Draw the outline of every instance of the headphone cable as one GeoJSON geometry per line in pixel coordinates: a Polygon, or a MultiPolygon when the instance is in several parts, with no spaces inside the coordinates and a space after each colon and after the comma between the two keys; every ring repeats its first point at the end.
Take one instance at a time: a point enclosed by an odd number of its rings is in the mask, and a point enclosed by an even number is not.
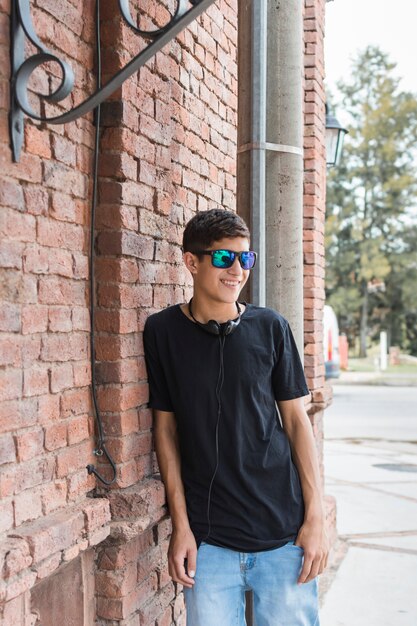
{"type": "Polygon", "coordinates": [[[224,381],[224,348],[226,336],[223,334],[219,334],[220,358],[220,366],[218,379],[216,387],[216,396],[218,403],[218,408],[216,425],[215,430],[215,438],[216,460],[215,468],[210,482],[208,494],[207,510],[208,532],[202,541],[206,540],[211,535],[211,522],[210,515],[212,490],[214,482],[219,466],[219,428],[221,413],[221,391],[224,381]]]}

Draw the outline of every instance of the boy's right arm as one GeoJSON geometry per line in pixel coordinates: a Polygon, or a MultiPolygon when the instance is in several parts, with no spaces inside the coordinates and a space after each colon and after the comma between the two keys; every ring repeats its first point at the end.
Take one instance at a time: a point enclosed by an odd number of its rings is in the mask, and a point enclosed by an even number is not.
{"type": "Polygon", "coordinates": [[[181,476],[181,468],[180,451],[177,425],[174,413],[153,409],[156,452],[161,475],[166,490],[168,505],[171,517],[173,530],[168,553],[169,572],[174,581],[178,582],[187,587],[192,587],[195,581],[193,579],[196,569],[197,548],[195,539],[190,527],[187,513],[183,482],[181,476]]]}

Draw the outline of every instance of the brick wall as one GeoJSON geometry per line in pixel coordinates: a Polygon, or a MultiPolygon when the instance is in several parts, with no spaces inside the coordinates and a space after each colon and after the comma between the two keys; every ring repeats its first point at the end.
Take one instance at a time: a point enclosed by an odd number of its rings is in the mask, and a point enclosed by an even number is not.
{"type": "MultiPolygon", "coordinates": [[[[323,309],[325,297],[324,282],[324,238],[326,175],[325,140],[324,43],[325,0],[305,0],[304,14],[305,72],[304,106],[305,120],[304,145],[304,228],[303,234],[304,270],[304,294],[305,370],[309,386],[312,391],[312,402],[309,413],[313,425],[321,466],[321,475],[324,480],[323,455],[323,416],[324,410],[331,400],[331,386],[325,383],[324,372],[323,339],[323,309]]],[[[335,538],[335,500],[326,496],[328,528],[331,538],[335,538]]]]}
{"type": "MultiPolygon", "coordinates": [[[[166,553],[170,530],[162,485],[155,474],[142,339],[144,322],[149,313],[190,296],[190,283],[181,264],[180,246],[182,227],[195,211],[221,205],[234,210],[237,90],[236,45],[236,1],[220,0],[125,84],[102,108],[100,178],[96,225],[96,348],[99,402],[109,451],[119,467],[116,482],[108,493],[84,467],[95,462],[103,476],[112,476],[107,463],[92,456],[94,424],[90,396],[88,262],[88,243],[94,128],[91,115],[61,127],[25,121],[25,140],[19,164],[12,163],[8,135],[9,23],[10,1],[0,0],[1,53],[0,150],[2,169],[0,203],[2,303],[0,311],[1,353],[0,482],[3,580],[0,589],[3,624],[35,624],[37,617],[45,624],[54,619],[43,598],[60,586],[71,591],[77,579],[69,565],[90,578],[89,588],[96,597],[96,611],[101,624],[141,624],[147,626],[183,623],[183,600],[167,574],[166,553]]],[[[74,106],[94,90],[93,55],[93,2],[31,0],[34,26],[47,48],[70,61],[76,75],[75,90],[62,105],[74,106]]],[[[120,19],[116,0],[102,2],[103,81],[139,51],[144,42],[120,19]]],[[[148,19],[166,19],[166,10],[151,0],[140,3],[148,19]]],[[[38,72],[32,86],[46,91],[57,67],[51,66],[38,72]]],[[[47,104],[49,115],[66,107],[47,104]]]]}

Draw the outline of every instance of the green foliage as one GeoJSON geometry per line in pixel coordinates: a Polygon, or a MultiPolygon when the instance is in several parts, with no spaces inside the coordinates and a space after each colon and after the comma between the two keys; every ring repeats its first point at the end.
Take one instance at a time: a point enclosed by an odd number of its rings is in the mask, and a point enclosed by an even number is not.
{"type": "Polygon", "coordinates": [[[393,72],[395,66],[379,48],[371,46],[359,54],[353,65],[351,78],[338,84],[341,100],[339,107],[351,117],[340,166],[329,171],[327,195],[326,244],[326,281],[327,299],[338,315],[341,331],[346,333],[351,344],[361,335],[361,356],[366,354],[366,339],[376,338],[382,329],[388,330],[389,342],[417,354],[417,209],[411,211],[417,204],[417,173],[415,163],[417,140],[417,96],[400,90],[399,83],[393,72]],[[377,290],[369,292],[368,284],[385,286],[385,291],[377,290]]]}

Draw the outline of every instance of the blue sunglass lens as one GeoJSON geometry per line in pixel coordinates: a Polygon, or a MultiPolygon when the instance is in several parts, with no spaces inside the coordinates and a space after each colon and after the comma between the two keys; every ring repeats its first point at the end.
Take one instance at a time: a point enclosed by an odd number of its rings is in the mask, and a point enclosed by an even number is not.
{"type": "Polygon", "coordinates": [[[240,255],[240,260],[242,268],[246,270],[253,268],[254,264],[255,264],[256,256],[253,251],[250,251],[246,252],[242,252],[241,257],[240,255]]]}
{"type": "Polygon", "coordinates": [[[234,258],[234,254],[229,251],[225,250],[218,250],[213,252],[212,257],[212,261],[214,266],[218,268],[229,268],[233,264],[234,258]]]}

